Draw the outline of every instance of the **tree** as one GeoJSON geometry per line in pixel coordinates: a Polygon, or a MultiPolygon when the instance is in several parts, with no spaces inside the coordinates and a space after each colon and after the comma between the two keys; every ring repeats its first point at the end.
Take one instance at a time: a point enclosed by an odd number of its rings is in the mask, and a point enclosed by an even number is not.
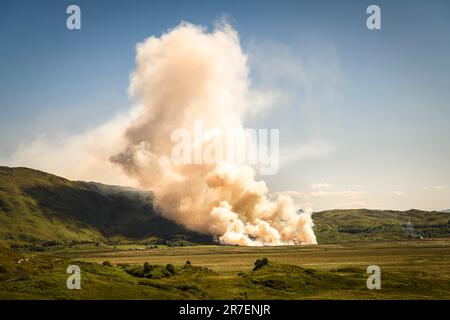
{"type": "Polygon", "coordinates": [[[269,260],[268,259],[264,257],[264,258],[256,260],[254,264],[255,264],[255,266],[253,270],[254,271],[256,271],[260,269],[269,263],[269,260]]]}
{"type": "Polygon", "coordinates": [[[147,262],[144,262],[144,267],[143,265],[144,271],[145,274],[149,273],[153,271],[154,267],[147,262]]]}
{"type": "Polygon", "coordinates": [[[165,269],[172,275],[175,275],[176,273],[175,267],[171,264],[167,264],[165,269]]]}

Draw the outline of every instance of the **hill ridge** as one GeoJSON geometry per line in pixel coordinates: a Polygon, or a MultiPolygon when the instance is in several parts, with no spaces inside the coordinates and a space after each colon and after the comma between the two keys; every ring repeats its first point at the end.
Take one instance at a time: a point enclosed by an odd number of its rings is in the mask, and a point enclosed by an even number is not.
{"type": "Polygon", "coordinates": [[[141,239],[154,238],[168,240],[177,235],[182,235],[187,240],[203,242],[210,242],[210,236],[201,234],[188,230],[182,226],[166,218],[153,203],[154,197],[153,193],[127,187],[111,186],[94,182],[73,181],[41,171],[23,167],[15,168],[0,166],[0,242],[15,243],[39,242],[52,240],[61,241],[105,241],[112,238],[141,239]]]}
{"type": "MultiPolygon", "coordinates": [[[[78,241],[91,241],[142,240],[151,239],[162,242],[174,239],[199,243],[213,243],[211,235],[204,235],[188,230],[182,226],[166,218],[154,204],[154,194],[150,191],[146,191],[129,187],[113,186],[95,182],[73,181],[42,171],[24,167],[13,168],[0,166],[0,243],[15,244],[41,243],[51,241],[69,242],[78,241]]],[[[450,213],[412,209],[406,211],[361,209],[335,209],[313,213],[315,231],[319,243],[331,243],[351,241],[381,241],[434,238],[450,238],[450,213]]]]}

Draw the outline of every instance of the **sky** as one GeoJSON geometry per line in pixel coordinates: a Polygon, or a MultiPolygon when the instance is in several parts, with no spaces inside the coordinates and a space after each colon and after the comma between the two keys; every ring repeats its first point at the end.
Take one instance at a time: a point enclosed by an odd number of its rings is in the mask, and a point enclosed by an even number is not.
{"type": "Polygon", "coordinates": [[[450,5],[447,1],[181,1],[8,1],[1,2],[0,19],[0,165],[24,165],[11,160],[15,151],[39,137],[44,136],[48,139],[80,134],[98,126],[130,108],[133,103],[127,92],[131,73],[135,66],[136,44],[151,36],[159,36],[184,21],[212,29],[217,22],[224,19],[238,32],[243,51],[247,54],[252,84],[256,89],[277,91],[283,98],[276,111],[268,110],[247,120],[246,125],[253,128],[280,128],[281,167],[277,175],[263,177],[271,191],[287,193],[300,203],[317,211],[334,208],[410,209],[441,210],[450,208],[450,5]],[[81,9],[81,30],[67,30],[66,25],[66,7],[76,3],[81,9]],[[370,30],[366,27],[367,7],[376,3],[381,9],[381,30],[370,30]]]}

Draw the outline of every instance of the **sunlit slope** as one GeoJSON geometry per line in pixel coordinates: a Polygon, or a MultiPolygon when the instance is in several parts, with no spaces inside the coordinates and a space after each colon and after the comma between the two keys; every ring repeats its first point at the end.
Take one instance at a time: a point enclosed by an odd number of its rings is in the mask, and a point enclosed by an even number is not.
{"type": "Polygon", "coordinates": [[[439,238],[450,238],[450,213],[445,212],[413,210],[403,211],[381,210],[355,209],[347,210],[334,210],[318,212],[313,215],[315,226],[316,235],[319,243],[333,243],[337,242],[361,240],[366,241],[384,241],[414,239],[439,238]]]}
{"type": "Polygon", "coordinates": [[[152,237],[167,239],[176,234],[183,234],[193,241],[205,240],[204,236],[191,232],[162,216],[152,203],[153,197],[152,193],[128,188],[117,187],[91,183],[70,181],[60,177],[32,169],[0,167],[0,242],[7,243],[38,243],[49,240],[66,241],[97,241],[112,237],[131,239],[142,239],[152,237]]]}
{"type": "Polygon", "coordinates": [[[383,243],[367,242],[312,246],[256,247],[216,246],[198,246],[174,248],[160,248],[143,251],[122,251],[118,250],[106,252],[101,247],[97,253],[90,251],[55,252],[46,254],[18,254],[9,249],[0,249],[0,299],[231,299],[427,299],[450,299],[450,285],[449,264],[450,252],[447,239],[425,241],[403,241],[383,243]],[[380,266],[382,273],[382,290],[368,290],[366,267],[375,263],[380,266]],[[65,269],[74,263],[81,268],[81,290],[67,290],[66,283],[68,276],[65,269]]]}
{"type": "MultiPolygon", "coordinates": [[[[0,167],[0,243],[15,244],[41,243],[54,240],[63,242],[78,241],[102,241],[108,239],[146,239],[150,238],[169,239],[176,235],[184,235],[192,242],[208,242],[210,237],[192,232],[165,218],[153,204],[153,193],[133,189],[92,183],[71,181],[54,175],[32,169],[0,167]]],[[[450,212],[432,212],[415,210],[401,211],[354,209],[317,212],[313,216],[318,243],[333,243],[349,241],[384,241],[429,238],[450,238],[450,212]]]]}

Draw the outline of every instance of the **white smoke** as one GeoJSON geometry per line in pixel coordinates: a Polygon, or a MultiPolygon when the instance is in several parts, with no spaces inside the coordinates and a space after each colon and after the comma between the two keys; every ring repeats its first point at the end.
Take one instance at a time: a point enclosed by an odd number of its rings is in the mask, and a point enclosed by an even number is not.
{"type": "MultiPolygon", "coordinates": [[[[158,205],[168,217],[193,230],[216,234],[222,243],[259,246],[264,245],[316,244],[310,210],[300,213],[290,196],[279,194],[269,199],[267,185],[262,181],[256,181],[254,170],[249,166],[236,164],[224,161],[212,164],[174,164],[171,160],[172,143],[170,134],[179,128],[191,129],[194,122],[201,121],[206,129],[242,128],[245,117],[259,109],[253,102],[264,104],[260,94],[256,100],[250,85],[247,58],[241,48],[237,32],[224,22],[211,32],[201,27],[183,23],[159,37],[151,37],[137,45],[136,67],[131,76],[129,94],[139,104],[130,117],[116,119],[109,124],[84,135],[67,139],[61,149],[40,148],[43,156],[65,163],[54,172],[61,175],[63,170],[68,177],[96,179],[101,175],[102,182],[112,182],[116,180],[154,191],[158,205]],[[74,154],[74,159],[61,160],[74,154]],[[120,175],[119,171],[125,172],[126,176],[120,175]]],[[[30,148],[23,148],[13,157],[18,160],[31,158],[30,148]]],[[[34,159],[36,167],[47,169],[42,159],[34,159]]],[[[200,142],[207,144],[206,138],[200,142]]]]}
{"type": "Polygon", "coordinates": [[[268,189],[263,181],[256,181],[253,169],[249,166],[240,166],[227,162],[206,165],[202,164],[175,165],[170,160],[173,144],[170,139],[172,132],[178,128],[191,128],[194,121],[201,121],[209,129],[243,128],[243,119],[248,112],[252,111],[248,76],[247,57],[242,51],[236,31],[227,24],[223,24],[210,33],[200,27],[184,23],[159,38],[152,37],[137,46],[136,68],[131,78],[130,94],[143,105],[142,114],[131,124],[126,133],[127,144],[124,150],[110,159],[122,167],[126,173],[138,180],[142,186],[155,192],[158,204],[168,216],[194,230],[217,234],[223,242],[231,244],[252,245],[275,245],[309,243],[316,243],[310,213],[298,214],[291,198],[281,195],[272,201],[267,198],[268,189]]]}

